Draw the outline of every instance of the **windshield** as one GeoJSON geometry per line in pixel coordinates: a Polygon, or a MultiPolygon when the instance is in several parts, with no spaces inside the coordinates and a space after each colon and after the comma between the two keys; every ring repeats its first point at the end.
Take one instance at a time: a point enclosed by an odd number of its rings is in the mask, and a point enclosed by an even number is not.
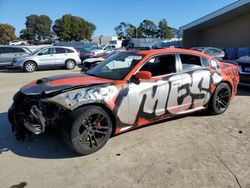
{"type": "Polygon", "coordinates": [[[100,64],[96,66],[92,69],[87,72],[88,75],[114,80],[122,80],[133,68],[143,57],[143,55],[139,55],[135,53],[130,53],[122,52],[111,56],[105,60],[100,64]]]}
{"type": "Polygon", "coordinates": [[[99,48],[96,46],[91,46],[93,47],[85,48],[87,51],[95,50],[99,48]]]}
{"type": "Polygon", "coordinates": [[[102,46],[96,47],[96,49],[101,50],[106,46],[104,45],[100,45],[102,46]]]}

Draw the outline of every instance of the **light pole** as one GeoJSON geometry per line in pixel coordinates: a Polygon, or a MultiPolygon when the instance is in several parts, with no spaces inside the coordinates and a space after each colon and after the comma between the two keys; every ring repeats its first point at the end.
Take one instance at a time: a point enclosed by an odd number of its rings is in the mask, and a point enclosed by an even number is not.
{"type": "Polygon", "coordinates": [[[101,39],[103,36],[104,35],[100,35],[99,38],[99,44],[100,46],[102,42],[101,39]]]}

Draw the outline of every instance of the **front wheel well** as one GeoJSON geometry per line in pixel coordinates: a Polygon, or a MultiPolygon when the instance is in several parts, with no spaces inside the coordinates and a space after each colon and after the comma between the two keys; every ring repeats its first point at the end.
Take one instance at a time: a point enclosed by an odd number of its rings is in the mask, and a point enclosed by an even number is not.
{"type": "Polygon", "coordinates": [[[24,67],[26,63],[31,62],[35,63],[36,66],[38,66],[37,63],[33,60],[28,60],[24,62],[23,65],[24,67]]]}
{"type": "Polygon", "coordinates": [[[112,133],[111,135],[113,136],[115,132],[116,128],[116,120],[115,116],[111,110],[105,105],[100,103],[89,103],[91,104],[87,104],[77,107],[79,108],[74,109],[74,110],[87,106],[96,106],[101,107],[104,111],[105,109],[105,111],[109,116],[112,122],[112,126],[113,128],[112,133]]]}

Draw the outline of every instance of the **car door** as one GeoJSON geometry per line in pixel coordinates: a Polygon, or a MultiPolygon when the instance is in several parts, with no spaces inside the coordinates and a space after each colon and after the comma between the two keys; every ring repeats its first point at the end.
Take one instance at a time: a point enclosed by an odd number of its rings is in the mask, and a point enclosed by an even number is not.
{"type": "Polygon", "coordinates": [[[55,48],[51,47],[52,48],[47,48],[43,49],[38,53],[36,58],[37,60],[38,65],[41,66],[55,66],[56,63],[54,62],[56,61],[55,58],[55,48]]]}
{"type": "Polygon", "coordinates": [[[68,55],[65,48],[61,48],[57,47],[55,49],[55,54],[54,58],[55,56],[54,61],[56,66],[61,66],[65,65],[65,61],[66,61],[68,55]]]}
{"type": "Polygon", "coordinates": [[[181,63],[182,71],[182,86],[178,92],[182,93],[179,97],[179,101],[181,105],[181,111],[184,112],[193,110],[199,108],[203,108],[205,104],[207,104],[208,101],[210,97],[211,81],[210,83],[211,77],[211,73],[208,67],[210,64],[210,60],[206,58],[195,55],[189,54],[179,54],[179,59],[181,63]]]}
{"type": "Polygon", "coordinates": [[[180,108],[178,105],[178,98],[177,100],[178,89],[181,85],[182,77],[179,71],[179,67],[177,63],[175,54],[165,54],[163,55],[155,56],[148,60],[138,71],[148,71],[152,73],[152,78],[148,80],[144,79],[137,81],[133,81],[133,78],[129,83],[129,89],[128,93],[129,97],[129,124],[139,124],[143,122],[162,118],[163,117],[168,114],[176,114],[180,112],[180,108]]]}

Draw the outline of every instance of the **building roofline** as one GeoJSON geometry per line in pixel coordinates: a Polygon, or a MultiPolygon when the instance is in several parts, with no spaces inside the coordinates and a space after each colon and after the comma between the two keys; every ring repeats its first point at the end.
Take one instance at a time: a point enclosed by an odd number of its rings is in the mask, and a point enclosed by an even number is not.
{"type": "Polygon", "coordinates": [[[205,16],[202,17],[192,22],[180,27],[179,30],[182,35],[183,31],[193,27],[210,20],[214,18],[222,15],[228,12],[240,7],[249,3],[250,3],[250,0],[239,0],[226,6],[205,16]]]}

